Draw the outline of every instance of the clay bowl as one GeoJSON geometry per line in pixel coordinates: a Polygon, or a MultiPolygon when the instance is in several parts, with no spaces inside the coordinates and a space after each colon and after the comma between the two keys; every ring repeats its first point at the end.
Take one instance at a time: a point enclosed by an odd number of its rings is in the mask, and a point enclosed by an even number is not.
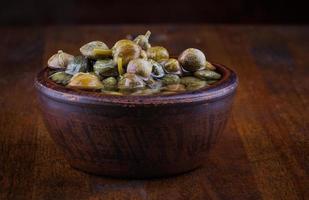
{"type": "Polygon", "coordinates": [[[54,83],[48,79],[49,68],[43,69],[37,76],[35,83],[41,112],[48,131],[57,145],[63,152],[65,157],[72,167],[92,174],[116,177],[143,178],[167,176],[186,172],[202,166],[207,153],[216,141],[226,125],[237,85],[237,76],[231,69],[216,63],[217,70],[224,76],[218,83],[207,88],[191,92],[180,93],[176,95],[154,96],[111,96],[98,93],[69,89],[54,83]]]}

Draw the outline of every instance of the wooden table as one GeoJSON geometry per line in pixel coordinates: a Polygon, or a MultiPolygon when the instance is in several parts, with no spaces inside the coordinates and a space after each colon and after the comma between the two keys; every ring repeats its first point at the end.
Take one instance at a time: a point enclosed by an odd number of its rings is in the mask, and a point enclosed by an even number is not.
{"type": "Polygon", "coordinates": [[[309,111],[309,27],[285,26],[243,26],[172,25],[168,26],[117,26],[49,27],[45,28],[33,27],[1,27],[0,51],[0,199],[148,199],[214,199],[238,199],[263,199],[267,200],[278,199],[304,199],[309,196],[309,184],[308,180],[309,164],[308,157],[309,111]],[[129,33],[144,33],[148,28],[153,32],[152,43],[168,47],[172,55],[177,55],[182,50],[188,47],[196,47],[205,51],[210,60],[222,63],[235,69],[239,76],[240,84],[230,120],[224,133],[219,141],[209,154],[204,167],[193,172],[171,178],[148,180],[123,180],[92,176],[72,169],[64,159],[49,136],[38,112],[33,84],[34,76],[46,63],[48,57],[59,49],[76,54],[80,46],[86,42],[99,39],[105,41],[111,46],[115,40],[125,37],[129,33]]]}

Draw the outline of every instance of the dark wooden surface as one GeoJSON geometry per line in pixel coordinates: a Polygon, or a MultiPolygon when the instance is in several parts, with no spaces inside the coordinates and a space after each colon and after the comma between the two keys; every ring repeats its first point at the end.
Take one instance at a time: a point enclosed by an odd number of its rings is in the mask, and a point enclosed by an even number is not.
{"type": "Polygon", "coordinates": [[[247,199],[307,199],[309,194],[308,175],[309,169],[308,154],[309,114],[308,110],[309,102],[309,27],[251,26],[202,26],[155,26],[151,27],[137,26],[76,27],[20,28],[0,28],[1,35],[0,44],[0,199],[134,199],[247,199]],[[91,176],[71,169],[49,136],[38,112],[36,99],[34,93],[33,82],[35,74],[44,66],[47,59],[52,53],[59,49],[78,54],[78,48],[88,40],[102,39],[112,46],[112,42],[130,33],[144,32],[148,27],[154,34],[152,42],[166,46],[170,49],[171,54],[178,54],[183,48],[194,47],[203,49],[210,60],[222,63],[232,67],[238,72],[240,82],[231,117],[226,130],[210,153],[204,168],[173,178],[146,180],[123,180],[91,176]]]}

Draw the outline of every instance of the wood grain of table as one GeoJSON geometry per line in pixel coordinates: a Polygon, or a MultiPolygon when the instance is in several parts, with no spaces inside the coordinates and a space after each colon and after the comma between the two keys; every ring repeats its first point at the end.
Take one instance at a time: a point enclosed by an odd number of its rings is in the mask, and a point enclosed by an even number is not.
{"type": "Polygon", "coordinates": [[[236,200],[247,199],[253,200],[260,199],[271,200],[284,199],[289,200],[309,198],[309,148],[308,144],[309,124],[309,26],[269,26],[197,25],[157,25],[153,26],[139,25],[119,25],[117,26],[79,26],[29,27],[2,27],[0,41],[0,199],[105,199],[169,199],[182,200],[189,199],[236,200]],[[130,34],[144,33],[148,28],[153,32],[152,43],[166,46],[172,55],[178,55],[184,48],[195,47],[204,50],[209,60],[224,64],[236,70],[240,83],[228,125],[215,147],[211,150],[203,168],[179,176],[161,179],[143,180],[127,180],[98,177],[74,170],[68,164],[49,136],[37,108],[37,102],[33,85],[35,75],[45,64],[49,56],[60,49],[77,55],[80,45],[93,40],[104,40],[110,47],[115,41],[130,34]]]}

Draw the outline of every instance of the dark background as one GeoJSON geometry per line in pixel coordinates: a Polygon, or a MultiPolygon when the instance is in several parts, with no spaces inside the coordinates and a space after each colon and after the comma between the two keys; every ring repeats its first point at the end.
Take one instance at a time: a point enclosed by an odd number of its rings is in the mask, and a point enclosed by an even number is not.
{"type": "Polygon", "coordinates": [[[233,23],[270,24],[274,23],[279,24],[307,24],[309,20],[308,8],[297,1],[246,0],[193,0],[181,1],[173,0],[169,1],[165,0],[154,0],[150,1],[144,0],[115,0],[117,1],[95,0],[90,1],[82,0],[45,0],[31,0],[25,1],[9,0],[1,1],[0,10],[0,25],[55,25],[63,24],[67,25],[82,24],[109,24],[132,23],[233,23]]]}

